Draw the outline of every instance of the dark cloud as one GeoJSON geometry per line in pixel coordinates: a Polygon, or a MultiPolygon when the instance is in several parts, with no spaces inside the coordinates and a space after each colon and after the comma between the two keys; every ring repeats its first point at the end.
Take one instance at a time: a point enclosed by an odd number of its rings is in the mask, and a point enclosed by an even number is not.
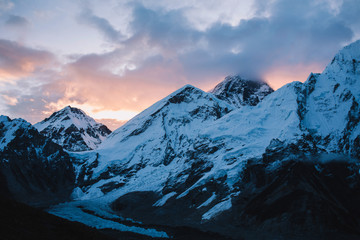
{"type": "Polygon", "coordinates": [[[58,72],[49,70],[47,71],[39,72],[35,77],[24,77],[14,83],[4,82],[0,91],[0,97],[16,99],[16,104],[12,104],[9,102],[5,104],[5,112],[12,117],[21,117],[33,123],[35,123],[43,119],[47,114],[59,109],[57,109],[53,104],[64,98],[67,89],[58,72]]]}
{"type": "MultiPolygon", "coordinates": [[[[129,49],[143,48],[145,53],[148,49],[156,48],[162,57],[169,59],[177,59],[183,67],[183,74],[190,83],[200,83],[212,77],[213,79],[230,74],[238,73],[246,77],[264,78],[269,71],[281,68],[291,72],[295,67],[298,71],[300,66],[325,66],[342,46],[352,40],[354,32],[350,21],[345,20],[346,16],[345,12],[353,6],[357,9],[357,4],[353,1],[345,1],[340,10],[340,14],[335,14],[326,1],[315,1],[279,0],[271,3],[267,1],[257,0],[254,5],[257,16],[247,20],[243,20],[234,26],[227,24],[216,23],[204,31],[196,30],[184,15],[182,9],[165,11],[148,9],[140,4],[133,4],[133,20],[130,24],[133,34],[130,38],[122,42],[129,49]]],[[[354,19],[359,18],[355,11],[351,11],[354,19]]]]}
{"type": "Polygon", "coordinates": [[[4,24],[10,27],[23,28],[24,28],[28,27],[29,23],[29,21],[25,18],[20,16],[14,15],[10,15],[4,24]]]}
{"type": "Polygon", "coordinates": [[[225,24],[216,24],[203,34],[208,43],[208,57],[205,50],[200,58],[206,62],[199,61],[200,69],[193,59],[195,58],[194,53],[187,53],[182,56],[183,63],[187,65],[190,73],[216,68],[222,71],[227,68],[231,72],[237,72],[243,75],[253,77],[264,77],[268,71],[278,68],[288,68],[290,72],[294,66],[315,64],[324,65],[329,62],[335,53],[341,48],[343,44],[351,40],[353,36],[353,32],[349,25],[344,22],[339,16],[335,16],[330,12],[325,4],[314,5],[312,1],[278,1],[266,10],[270,16],[250,19],[241,21],[238,25],[232,26],[225,24]],[[233,51],[239,48],[239,52],[233,51]]]}
{"type": "Polygon", "coordinates": [[[54,61],[54,56],[50,53],[46,51],[29,48],[21,45],[15,42],[2,39],[0,39],[0,81],[6,81],[14,79],[14,78],[23,77],[31,73],[40,68],[47,66],[54,61]]]}
{"type": "Polygon", "coordinates": [[[0,11],[7,11],[13,8],[14,7],[14,3],[12,1],[6,0],[0,0],[0,11]]]}
{"type": "Polygon", "coordinates": [[[272,1],[256,0],[253,6],[256,16],[233,25],[225,24],[218,22],[202,31],[195,29],[185,14],[185,9],[170,10],[166,9],[148,9],[138,2],[130,3],[133,13],[132,20],[129,25],[132,35],[127,39],[105,19],[94,15],[92,11],[87,8],[83,13],[81,18],[103,33],[107,39],[119,44],[128,50],[124,53],[133,57],[138,67],[137,71],[141,71],[141,67],[150,64],[150,59],[134,57],[142,48],[142,56],[146,56],[148,51],[153,53],[149,55],[154,59],[154,52],[166,61],[175,61],[182,66],[182,76],[195,85],[211,79],[217,79],[221,76],[237,73],[250,78],[265,78],[268,72],[278,69],[286,69],[290,72],[302,65],[307,69],[310,65],[318,66],[314,71],[319,70],[319,66],[325,66],[342,46],[352,40],[359,15],[356,11],[359,7],[355,0],[345,0],[338,10],[330,9],[328,1],[294,0],[282,0],[272,1]],[[349,11],[349,18],[345,13],[349,11]]]}
{"type": "Polygon", "coordinates": [[[358,37],[360,34],[360,4],[358,0],[344,0],[341,8],[338,15],[340,19],[350,26],[358,33],[358,37]]]}
{"type": "Polygon", "coordinates": [[[181,51],[187,48],[191,47],[199,41],[202,34],[191,27],[191,23],[184,16],[182,12],[178,10],[174,10],[167,12],[156,11],[146,8],[139,4],[134,4],[133,9],[133,20],[130,24],[130,27],[134,33],[129,39],[123,42],[125,45],[129,44],[131,45],[147,43],[151,46],[155,46],[167,51],[179,53],[181,51]]]}
{"type": "Polygon", "coordinates": [[[86,7],[78,18],[79,22],[82,23],[86,24],[94,28],[102,34],[103,34],[106,39],[113,42],[119,42],[123,37],[122,33],[114,28],[108,20],[104,18],[95,15],[92,10],[86,7]]]}
{"type": "MultiPolygon", "coordinates": [[[[14,115],[28,116],[29,120],[39,120],[39,112],[49,112],[72,103],[92,105],[101,110],[132,110],[139,111],[187,83],[207,89],[227,75],[237,73],[249,78],[265,78],[274,71],[284,71],[293,76],[302,76],[322,69],[343,45],[350,42],[360,32],[359,5],[357,0],[346,0],[336,9],[332,9],[326,0],[313,1],[283,0],[271,1],[257,0],[254,5],[255,16],[232,25],[217,22],[201,30],[194,27],[183,9],[172,10],[166,9],[149,9],[138,3],[130,3],[133,14],[129,27],[131,34],[127,39],[108,19],[98,16],[87,6],[78,20],[96,29],[109,41],[113,43],[116,49],[105,54],[88,54],[71,58],[72,62],[62,66],[61,74],[56,72],[48,73],[43,70],[43,66],[53,58],[50,53],[25,47],[13,42],[0,39],[0,74],[5,71],[9,75],[25,78],[17,83],[16,87],[4,87],[9,90],[0,92],[9,99],[17,98],[16,105],[8,105],[14,115]],[[36,76],[39,83],[36,87],[31,85],[32,79],[26,76],[40,68],[36,76]],[[20,90],[28,84],[26,93],[20,90]],[[128,69],[127,64],[135,66],[128,69]]],[[[272,74],[267,80],[276,81],[277,74],[272,74]]],[[[281,79],[281,86],[292,79],[281,79]]]]}

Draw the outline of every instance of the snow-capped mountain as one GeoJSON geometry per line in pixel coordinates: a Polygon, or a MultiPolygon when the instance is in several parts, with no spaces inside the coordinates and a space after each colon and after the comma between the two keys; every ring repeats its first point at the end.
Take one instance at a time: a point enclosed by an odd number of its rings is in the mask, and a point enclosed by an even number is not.
{"type": "Polygon", "coordinates": [[[72,151],[83,151],[95,149],[111,132],[105,125],[98,123],[92,118],[85,114],[82,110],[68,106],[63,109],[54,113],[48,118],[34,125],[40,133],[48,137],[58,144],[62,146],[67,150],[72,151]]]}
{"type": "Polygon", "coordinates": [[[321,137],[322,140],[318,143],[324,146],[328,151],[343,152],[360,157],[360,109],[359,105],[360,101],[360,40],[342,49],[334,58],[326,68],[322,74],[312,74],[304,84],[305,90],[303,103],[301,107],[301,116],[303,119],[303,126],[314,136],[321,137]]]}
{"type": "Polygon", "coordinates": [[[238,75],[228,76],[221,82],[212,90],[210,92],[220,99],[225,101],[234,106],[238,108],[242,106],[254,106],[258,104],[263,98],[274,91],[267,83],[260,81],[247,80],[242,78],[238,75]]]}
{"type": "MultiPolygon", "coordinates": [[[[95,181],[103,180],[98,184],[90,189],[86,188],[82,189],[92,195],[96,194],[101,195],[123,184],[123,181],[128,181],[133,179],[137,179],[141,180],[140,186],[146,187],[143,183],[146,177],[152,177],[146,172],[152,169],[163,169],[167,174],[175,165],[177,168],[176,172],[184,168],[189,167],[189,163],[185,163],[182,159],[186,155],[190,154],[195,151],[194,147],[199,149],[199,146],[192,146],[201,130],[198,126],[206,127],[232,110],[232,106],[218,99],[214,96],[190,85],[186,85],[162,100],[156,103],[138,115],[123,126],[112,133],[101,145],[96,153],[82,170],[79,175],[85,178],[78,181],[86,185],[95,181]],[[103,181],[104,177],[108,180],[103,181]]],[[[152,187],[156,187],[154,183],[151,183],[152,187]]]]}
{"type": "Polygon", "coordinates": [[[43,135],[39,134],[30,124],[23,120],[0,117],[0,190],[7,191],[18,197],[28,196],[38,200],[43,196],[50,198],[66,199],[72,189],[71,198],[78,200],[53,207],[50,212],[63,217],[76,220],[92,226],[137,232],[149,236],[165,238],[175,236],[163,229],[179,226],[185,226],[213,232],[236,239],[326,239],[330,236],[336,239],[357,239],[360,235],[360,125],[360,40],[341,50],[321,74],[311,74],[305,82],[293,82],[273,92],[267,84],[243,80],[237,76],[227,78],[209,94],[188,84],[151,106],[105,138],[110,131],[84,114],[81,110],[69,107],[55,113],[36,126],[43,135]],[[74,152],[67,153],[49,139],[74,152]],[[143,227],[143,223],[150,225],[155,229],[143,227]],[[66,187],[63,193],[60,187],[62,183],[66,187]],[[162,225],[158,230],[155,224],[162,225]]]}
{"type": "Polygon", "coordinates": [[[213,179],[221,178],[226,176],[226,188],[233,188],[233,184],[237,181],[247,159],[262,156],[272,139],[277,139],[281,141],[294,142],[301,138],[300,121],[297,109],[297,100],[302,88],[302,83],[294,83],[284,87],[270,95],[256,106],[244,106],[238,109],[217,98],[212,94],[188,85],[180,89],[147,109],[111,134],[96,151],[85,156],[90,159],[81,168],[79,183],[84,184],[82,190],[85,194],[85,198],[103,195],[109,191],[119,188],[120,192],[117,196],[133,191],[149,191],[162,192],[166,194],[176,194],[178,198],[186,196],[189,191],[213,179]]]}
{"type": "Polygon", "coordinates": [[[360,213],[360,209],[343,196],[360,200],[360,196],[351,193],[360,187],[359,165],[356,160],[348,160],[352,157],[359,158],[359,119],[360,40],[340,51],[322,74],[311,74],[305,83],[293,82],[270,94],[257,104],[252,101],[238,105],[244,98],[234,101],[221,100],[213,95],[229,90],[225,83],[208,94],[191,86],[185,86],[152,106],[112,133],[96,151],[72,155],[79,159],[78,173],[78,187],[72,196],[79,200],[91,199],[92,203],[99,206],[108,204],[122,215],[134,218],[146,223],[193,226],[226,234],[234,231],[242,236],[239,230],[235,231],[235,225],[243,226],[250,236],[254,235],[258,226],[271,235],[278,229],[286,233],[286,228],[305,235],[304,229],[311,229],[310,233],[321,234],[334,228],[339,231],[351,217],[355,222],[346,226],[353,231],[359,228],[359,219],[353,213],[360,213]],[[318,218],[314,219],[312,214],[300,214],[299,204],[308,204],[318,218]],[[285,198],[295,199],[287,205],[282,203],[285,198]],[[258,207],[263,209],[264,215],[255,211],[258,207]],[[295,223],[298,216],[305,224],[295,223]],[[340,204],[344,210],[339,210],[334,204],[340,204]],[[319,206],[328,206],[331,210],[324,210],[319,206]],[[311,228],[314,224],[322,227],[318,229],[311,228]],[[334,165],[339,160],[342,164],[334,165]],[[270,211],[277,208],[277,212],[270,211]],[[335,153],[344,155],[331,155],[335,153]]]}
{"type": "Polygon", "coordinates": [[[9,193],[4,196],[15,198],[16,200],[35,205],[44,205],[57,203],[68,199],[74,186],[75,180],[74,169],[69,155],[63,151],[62,147],[54,143],[49,139],[40,134],[31,124],[22,119],[16,119],[12,120],[5,116],[0,116],[0,191],[9,193]]]}

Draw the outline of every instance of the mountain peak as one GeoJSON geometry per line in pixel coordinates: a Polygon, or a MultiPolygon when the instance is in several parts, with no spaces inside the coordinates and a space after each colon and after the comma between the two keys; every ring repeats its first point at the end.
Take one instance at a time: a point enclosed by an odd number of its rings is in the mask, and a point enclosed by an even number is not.
{"type": "Polygon", "coordinates": [[[319,85],[323,85],[323,88],[327,86],[331,86],[334,93],[337,92],[337,93],[341,92],[348,91],[357,99],[357,102],[360,102],[360,86],[359,82],[360,72],[360,40],[359,40],[346,46],[337,53],[331,62],[322,73],[322,80],[319,80],[317,84],[319,85]]]}
{"type": "Polygon", "coordinates": [[[86,113],[82,111],[82,110],[78,108],[72,107],[69,105],[64,108],[58,111],[59,113],[74,114],[84,116],[86,116],[86,113]]]}
{"type": "Polygon", "coordinates": [[[326,73],[329,72],[333,72],[338,73],[344,70],[347,72],[359,73],[360,65],[360,40],[358,40],[346,46],[337,53],[331,62],[326,68],[324,72],[326,73]]]}
{"type": "Polygon", "coordinates": [[[80,109],[68,106],[54,113],[48,118],[34,125],[42,134],[53,139],[53,141],[61,145],[66,149],[70,151],[81,151],[94,149],[112,132],[104,125],[97,122],[80,109]]]}
{"type": "Polygon", "coordinates": [[[214,89],[209,92],[212,93],[218,98],[227,102],[234,106],[239,108],[239,107],[248,105],[253,106],[257,105],[263,98],[274,91],[268,84],[262,81],[256,80],[251,80],[245,79],[238,75],[233,75],[225,77],[223,81],[216,85],[214,89]]]}
{"type": "Polygon", "coordinates": [[[114,132],[101,146],[105,148],[111,147],[115,144],[125,141],[132,137],[137,136],[146,131],[153,131],[157,134],[160,134],[159,139],[164,139],[167,141],[167,136],[175,133],[184,130],[185,135],[196,135],[198,131],[197,126],[210,123],[223,116],[232,110],[234,108],[226,102],[219,99],[213,95],[191,85],[185,85],[143,111],[114,132]]]}
{"type": "Polygon", "coordinates": [[[352,59],[359,61],[360,59],[360,40],[358,40],[346,46],[342,49],[341,49],[337,55],[342,55],[349,59],[354,60],[352,59]]]}

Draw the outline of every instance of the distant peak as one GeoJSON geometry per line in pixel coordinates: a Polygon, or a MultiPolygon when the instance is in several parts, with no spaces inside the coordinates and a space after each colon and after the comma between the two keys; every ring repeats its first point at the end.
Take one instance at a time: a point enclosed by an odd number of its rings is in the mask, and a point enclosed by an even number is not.
{"type": "Polygon", "coordinates": [[[69,105],[64,108],[58,111],[57,113],[72,113],[80,115],[86,115],[82,110],[78,108],[72,107],[69,105]]]}
{"type": "Polygon", "coordinates": [[[234,81],[238,80],[245,81],[251,81],[249,80],[244,78],[239,75],[235,74],[237,75],[229,75],[225,77],[224,81],[232,81],[236,80],[234,81]]]}
{"type": "Polygon", "coordinates": [[[257,79],[251,79],[245,78],[237,74],[233,75],[230,75],[225,77],[224,82],[227,81],[236,81],[251,82],[258,82],[263,83],[264,81],[257,79]]]}
{"type": "Polygon", "coordinates": [[[215,93],[226,86],[227,89],[229,89],[233,87],[245,87],[249,85],[255,85],[262,86],[260,85],[265,85],[269,86],[264,81],[256,79],[248,79],[244,78],[239,75],[228,75],[230,76],[226,76],[223,81],[218,84],[209,92],[214,93],[215,93]]]}
{"type": "Polygon", "coordinates": [[[247,105],[254,106],[259,102],[267,95],[274,91],[268,84],[263,81],[259,80],[251,80],[243,78],[238,75],[231,75],[226,77],[223,81],[216,85],[215,88],[209,92],[213,94],[219,99],[224,100],[236,107],[239,107],[247,105]]]}
{"type": "Polygon", "coordinates": [[[56,143],[62,146],[69,151],[82,151],[94,149],[112,132],[104,125],[97,122],[80,109],[73,107],[69,105],[58,111],[53,113],[51,116],[34,125],[40,133],[52,139],[56,143]]]}

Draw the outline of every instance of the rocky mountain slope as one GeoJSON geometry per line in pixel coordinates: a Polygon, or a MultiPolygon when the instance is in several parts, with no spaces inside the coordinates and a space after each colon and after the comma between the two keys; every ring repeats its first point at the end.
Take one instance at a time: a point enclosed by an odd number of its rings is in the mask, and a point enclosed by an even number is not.
{"type": "Polygon", "coordinates": [[[252,238],[259,228],[263,229],[264,239],[292,234],[293,238],[336,236],[351,239],[359,234],[359,208],[347,198],[359,199],[355,192],[359,185],[359,116],[360,40],[340,51],[322,74],[311,74],[305,83],[293,82],[270,94],[257,104],[249,104],[236,109],[224,101],[191,86],[186,86],[150,107],[110,135],[96,151],[74,155],[78,160],[78,187],[73,194],[74,198],[100,206],[109,206],[123,216],[128,216],[146,223],[195,226],[204,230],[211,230],[237,238],[252,238]]]}
{"type": "Polygon", "coordinates": [[[63,151],[62,147],[54,143],[49,139],[40,134],[31,124],[21,119],[11,119],[5,116],[0,116],[0,166],[1,192],[6,192],[6,196],[11,197],[23,202],[38,206],[52,204],[66,200],[68,200],[75,183],[75,175],[73,166],[69,155],[63,151]]]}
{"type": "MultiPolygon", "coordinates": [[[[200,126],[204,127],[212,125],[215,121],[231,111],[233,107],[226,103],[218,99],[213,95],[205,92],[190,85],[187,85],[155,104],[138,115],[127,123],[122,127],[112,133],[102,144],[97,151],[87,154],[83,154],[80,158],[90,155],[89,160],[83,165],[79,174],[79,183],[83,185],[83,190],[90,193],[92,196],[106,193],[123,185],[125,181],[139,179],[138,186],[157,188],[157,185],[153,181],[154,178],[147,172],[154,168],[153,174],[167,174],[173,170],[175,172],[191,167],[192,162],[187,163],[181,160],[195,150],[193,144],[201,130],[200,126]],[[150,185],[145,184],[150,176],[150,185]],[[89,185],[99,181],[99,184],[93,185],[89,185]],[[161,172],[156,172],[158,168],[161,172]]],[[[166,179],[165,175],[159,183],[160,184],[166,179]]]]}
{"type": "Polygon", "coordinates": [[[248,80],[241,78],[238,74],[233,76],[228,76],[212,90],[210,92],[220,99],[225,101],[234,106],[238,108],[242,106],[254,106],[258,104],[263,98],[274,91],[269,85],[264,82],[260,81],[248,80]]]}
{"type": "Polygon", "coordinates": [[[95,149],[111,132],[105,125],[98,123],[92,118],[85,114],[82,110],[68,106],[63,109],[54,113],[48,118],[34,125],[40,133],[51,139],[56,143],[62,146],[67,150],[72,151],[83,151],[95,149]]]}

